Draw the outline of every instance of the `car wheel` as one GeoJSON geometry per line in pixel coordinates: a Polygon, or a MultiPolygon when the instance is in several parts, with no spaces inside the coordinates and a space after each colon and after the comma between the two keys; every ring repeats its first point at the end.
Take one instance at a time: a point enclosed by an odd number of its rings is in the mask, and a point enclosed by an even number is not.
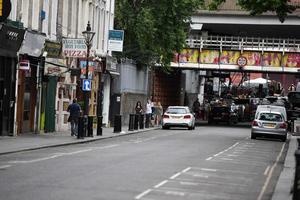
{"type": "Polygon", "coordinates": [[[165,130],[170,128],[167,126],[162,126],[162,129],[166,129],[165,130]]]}
{"type": "Polygon", "coordinates": [[[285,142],[286,140],[286,136],[282,136],[281,139],[282,142],[285,142]]]}
{"type": "Polygon", "coordinates": [[[256,139],[256,135],[253,133],[251,133],[251,139],[256,139]]]}

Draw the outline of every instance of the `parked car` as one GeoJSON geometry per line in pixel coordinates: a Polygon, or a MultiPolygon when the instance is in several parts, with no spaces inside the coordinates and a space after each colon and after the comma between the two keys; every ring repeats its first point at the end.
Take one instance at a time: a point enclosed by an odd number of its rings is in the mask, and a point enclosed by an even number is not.
{"type": "Polygon", "coordinates": [[[195,127],[195,118],[193,112],[192,114],[190,110],[188,107],[182,106],[169,106],[163,116],[162,123],[162,127],[163,129],[167,129],[171,127],[186,127],[190,130],[194,129],[195,127]]]}
{"type": "Polygon", "coordinates": [[[209,124],[221,122],[225,122],[229,124],[235,124],[238,122],[238,118],[237,111],[232,110],[231,106],[213,106],[209,114],[208,121],[209,124]]]}
{"type": "Polygon", "coordinates": [[[251,139],[255,139],[256,137],[263,136],[274,136],[282,140],[282,141],[286,141],[288,126],[287,119],[287,115],[285,107],[281,106],[263,105],[259,105],[256,112],[255,117],[252,123],[251,135],[251,139]]]}

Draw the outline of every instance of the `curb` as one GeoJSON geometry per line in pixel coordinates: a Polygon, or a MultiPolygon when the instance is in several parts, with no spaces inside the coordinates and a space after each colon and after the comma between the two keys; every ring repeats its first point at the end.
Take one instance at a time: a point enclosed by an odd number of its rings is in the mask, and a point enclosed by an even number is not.
{"type": "Polygon", "coordinates": [[[284,165],[277,182],[271,199],[274,200],[281,200],[283,199],[288,200],[292,200],[292,197],[291,190],[293,186],[294,180],[295,164],[294,153],[297,147],[296,137],[291,134],[289,137],[288,142],[288,148],[286,156],[284,160],[284,165]]]}
{"type": "Polygon", "coordinates": [[[108,139],[130,135],[146,132],[150,132],[149,131],[161,129],[161,127],[150,127],[152,128],[139,130],[128,132],[122,133],[115,133],[115,135],[104,137],[93,138],[91,137],[86,137],[83,139],[77,139],[76,141],[72,142],[67,142],[58,144],[46,145],[37,147],[23,148],[25,149],[16,150],[5,152],[0,152],[0,155],[4,155],[22,152],[37,150],[42,149],[58,147],[72,145],[76,144],[80,144],[98,141],[101,140],[108,139]],[[88,139],[85,139],[86,138],[88,139]]]}

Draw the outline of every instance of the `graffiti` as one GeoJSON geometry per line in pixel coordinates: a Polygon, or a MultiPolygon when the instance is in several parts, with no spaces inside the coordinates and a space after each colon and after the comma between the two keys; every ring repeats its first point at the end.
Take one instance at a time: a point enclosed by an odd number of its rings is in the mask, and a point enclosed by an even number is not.
{"type": "Polygon", "coordinates": [[[182,63],[198,63],[199,54],[199,50],[197,49],[184,49],[180,52],[179,57],[179,62],[182,63]]]}
{"type": "Polygon", "coordinates": [[[217,50],[203,50],[200,54],[200,63],[207,64],[218,64],[219,62],[219,51],[217,50]]]}
{"type": "Polygon", "coordinates": [[[247,61],[247,65],[250,66],[257,66],[261,65],[261,53],[259,52],[253,52],[247,51],[249,52],[243,52],[242,56],[246,57],[247,61]]]}
{"type": "Polygon", "coordinates": [[[283,66],[285,67],[289,67],[300,68],[300,54],[290,53],[288,53],[284,55],[283,60],[283,66]]]}
{"type": "Polygon", "coordinates": [[[240,52],[238,51],[228,51],[224,50],[226,51],[222,51],[220,59],[220,64],[236,64],[238,59],[240,55],[240,52]]]}
{"type": "Polygon", "coordinates": [[[269,52],[265,52],[262,57],[262,66],[275,67],[280,67],[281,65],[282,54],[281,53],[269,52]]]}

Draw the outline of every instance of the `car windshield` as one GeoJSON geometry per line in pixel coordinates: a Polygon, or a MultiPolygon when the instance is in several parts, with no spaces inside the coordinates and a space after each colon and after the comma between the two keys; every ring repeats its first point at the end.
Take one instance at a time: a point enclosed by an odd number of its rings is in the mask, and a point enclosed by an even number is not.
{"type": "Polygon", "coordinates": [[[267,121],[271,121],[280,122],[282,121],[282,116],[280,114],[272,113],[261,113],[259,117],[259,120],[267,121]]]}
{"type": "Polygon", "coordinates": [[[169,108],[166,112],[170,114],[187,114],[187,110],[184,108],[169,108]]]}

